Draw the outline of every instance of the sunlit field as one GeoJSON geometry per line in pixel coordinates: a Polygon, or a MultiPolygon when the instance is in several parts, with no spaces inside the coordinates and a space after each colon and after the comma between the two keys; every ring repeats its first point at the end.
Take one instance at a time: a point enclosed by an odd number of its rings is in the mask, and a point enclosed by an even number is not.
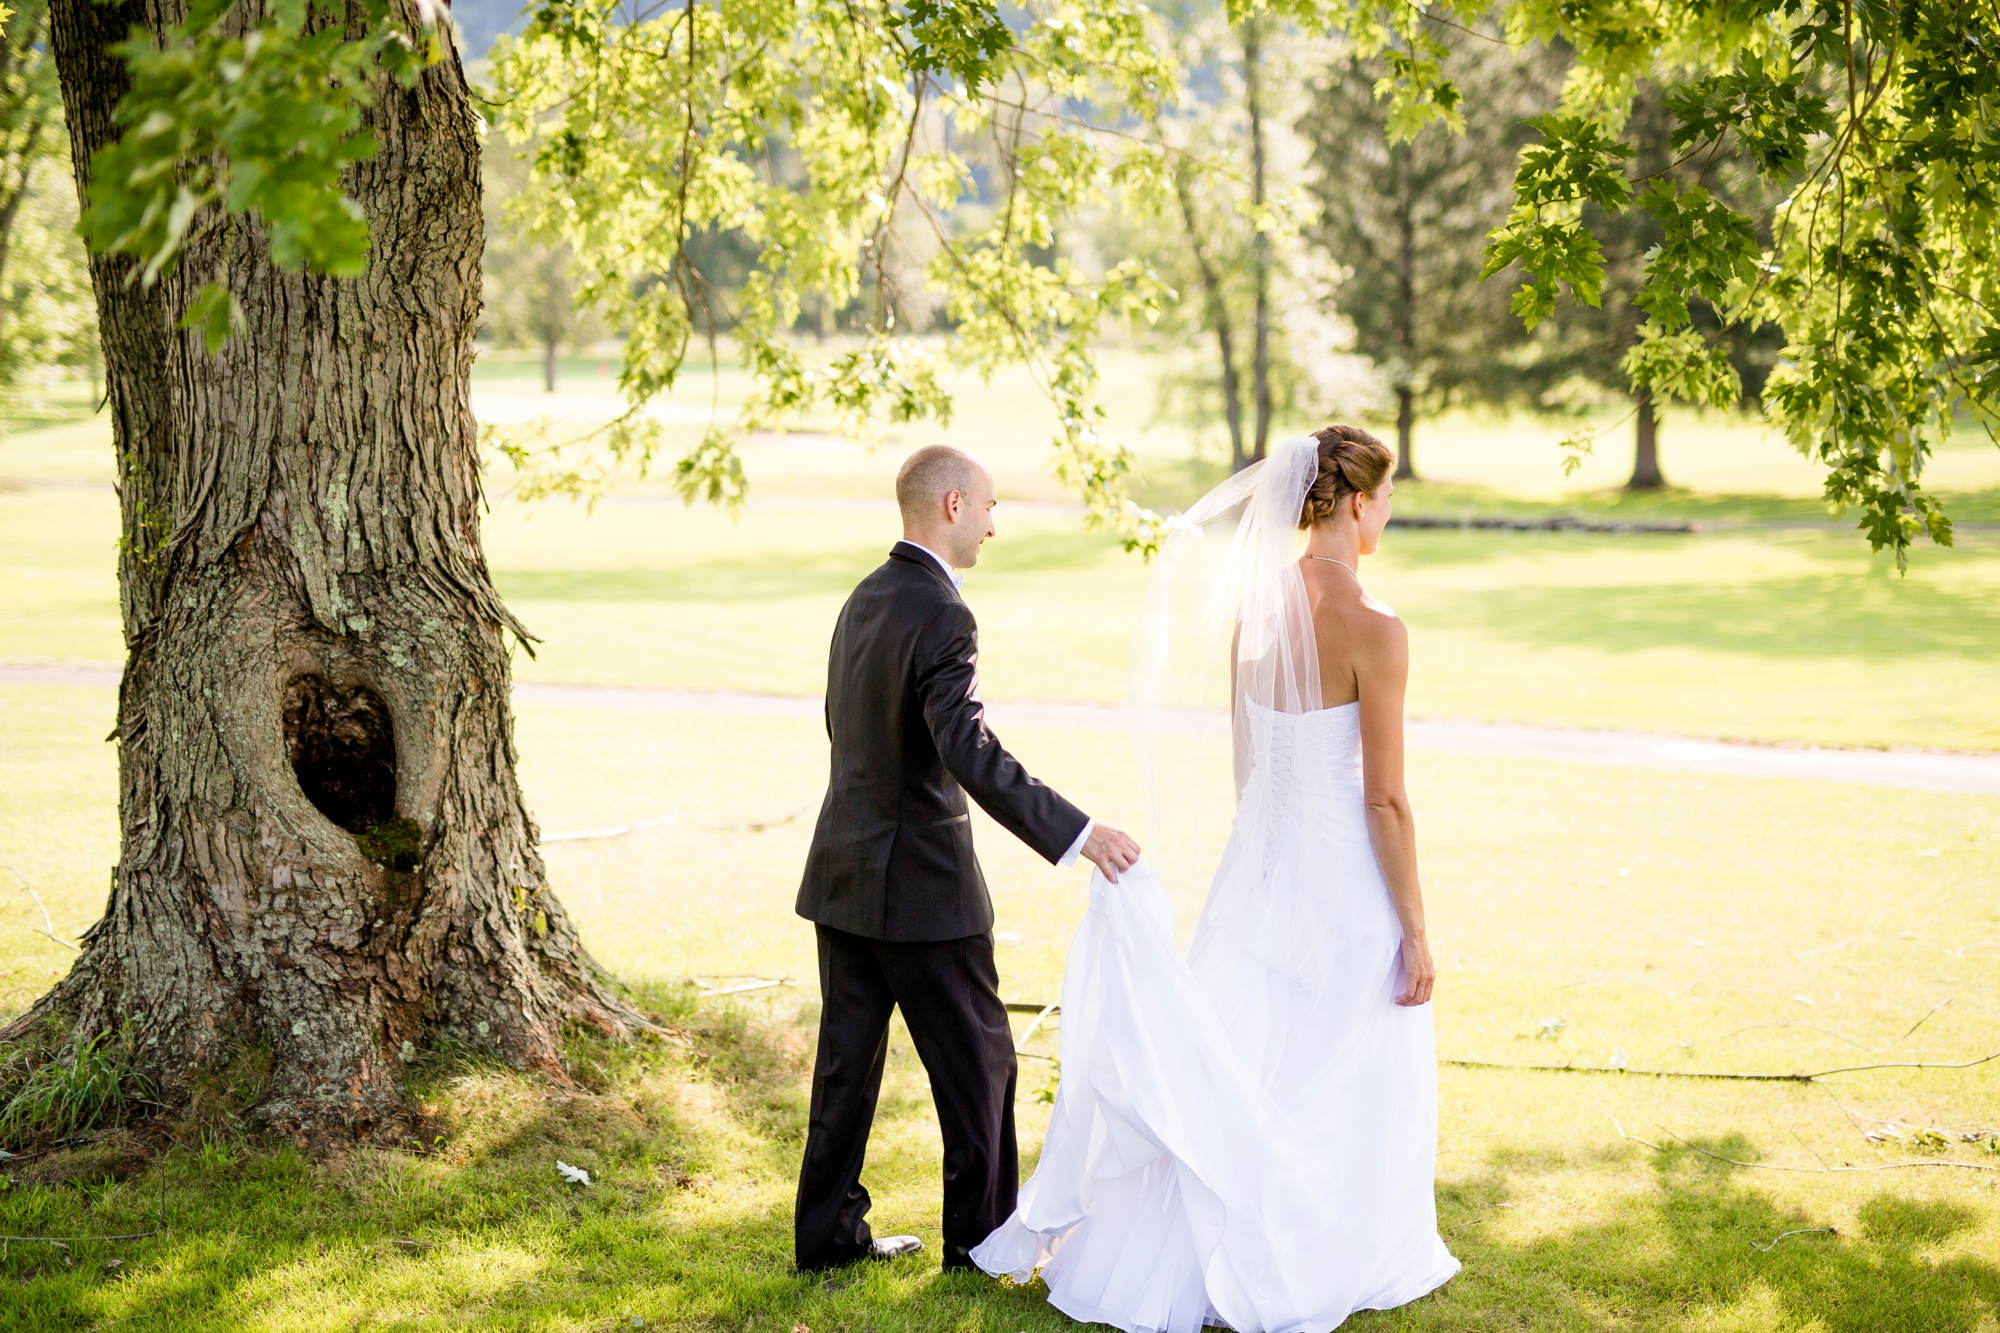
{"type": "MultiPolygon", "coordinates": [[[[1466,1271],[1414,1307],[1355,1317],[1355,1329],[1995,1330],[2000,1320],[2000,1066],[1873,1069],[1804,1084],[1677,1077],[1974,1061],[2000,1048],[2000,800],[1851,785],[1417,753],[1410,778],[1440,968],[1441,1081],[1440,1227],[1466,1271]]],[[[524,703],[517,709],[523,783],[545,834],[666,819],[622,837],[548,843],[550,875],[596,956],[669,1024],[672,1040],[625,1048],[577,1037],[572,1088],[431,1052],[413,1088],[437,1125],[435,1150],[310,1161],[241,1136],[227,1094],[200,1116],[5,1167],[0,1234],[136,1238],[8,1247],[0,1261],[0,1328],[485,1329],[1027,1330],[1065,1327],[1040,1291],[937,1273],[938,1140],[923,1073],[899,1029],[867,1174],[878,1225],[932,1242],[922,1261],[807,1279],[790,1274],[790,1208],[816,1007],[811,931],[790,908],[825,777],[825,735],[810,715],[621,711],[524,703]],[[557,1157],[594,1173],[587,1189],[558,1178],[557,1157]],[[698,992],[761,981],[786,983],[718,999],[698,992]]],[[[1673,493],[1636,502],[1620,497],[1627,426],[1567,480],[1554,443],[1575,423],[1454,418],[1426,428],[1398,513],[1658,514],[1705,524],[1676,536],[1395,530],[1363,575],[1412,626],[1414,713],[1811,744],[2000,750],[2000,530],[2000,448],[1966,438],[1937,459],[1931,477],[1963,522],[1956,548],[1915,547],[1907,577],[1819,507],[1811,468],[1749,423],[1670,415],[1661,440],[1673,493]]],[[[989,457],[1001,481],[1000,534],[968,581],[992,699],[1116,702],[1145,568],[1092,532],[1044,473],[1046,422],[1025,382],[968,390],[955,425],[862,451],[816,432],[752,443],[753,503],[736,519],[682,506],[659,480],[624,479],[597,507],[516,504],[496,471],[486,541],[497,584],[541,642],[515,660],[522,681],[814,695],[839,602],[897,536],[888,483],[908,443],[947,437],[989,457]]],[[[0,910],[0,1012],[19,1013],[75,956],[42,926],[73,942],[101,910],[116,847],[113,691],[101,685],[0,683],[0,910]]],[[[117,664],[116,510],[102,419],[76,419],[0,438],[0,663],[117,664]]],[[[1008,1000],[1054,1001],[1084,890],[976,815],[1008,1000]]],[[[1028,726],[1003,733],[1034,771],[1098,816],[1143,831],[1149,818],[1119,735],[1028,726]]],[[[1217,452],[1152,419],[1145,364],[1113,358],[1107,396],[1160,504],[1181,503],[1220,472],[1217,452]]],[[[610,374],[579,358],[552,404],[526,362],[484,365],[474,401],[483,420],[519,423],[551,410],[584,424],[608,411],[610,374]]],[[[1059,1036],[1052,1025],[1026,1044],[1019,1111],[1029,1159],[1038,1144],[1059,1036]]],[[[711,386],[695,375],[668,412],[690,431],[707,419],[711,386]]],[[[1183,926],[1200,903],[1199,854],[1173,864],[1183,926]]],[[[1193,843],[1215,846],[1228,796],[1218,789],[1193,843]]]]}

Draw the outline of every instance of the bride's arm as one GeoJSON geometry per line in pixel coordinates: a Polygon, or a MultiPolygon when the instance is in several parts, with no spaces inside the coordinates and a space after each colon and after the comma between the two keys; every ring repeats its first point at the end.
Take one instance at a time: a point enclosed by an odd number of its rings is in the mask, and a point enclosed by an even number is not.
{"type": "Polygon", "coordinates": [[[1417,864],[1414,819],[1404,782],[1403,706],[1408,672],[1408,638],[1404,624],[1386,611],[1370,617],[1354,658],[1360,698],[1364,793],[1371,841],[1388,886],[1403,932],[1402,955],[1408,986],[1395,1002],[1408,1006],[1425,1004],[1431,997],[1436,973],[1429,949],[1417,864]]]}

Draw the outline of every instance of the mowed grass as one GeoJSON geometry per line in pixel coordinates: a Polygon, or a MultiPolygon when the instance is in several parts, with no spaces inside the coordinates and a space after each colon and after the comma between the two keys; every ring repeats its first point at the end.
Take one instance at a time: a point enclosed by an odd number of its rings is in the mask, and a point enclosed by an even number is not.
{"type": "MultiPolygon", "coordinates": [[[[119,1184],[89,1158],[56,1164],[84,1181],[0,1193],[0,1234],[95,1235],[154,1229],[165,1206],[165,1237],[70,1248],[74,1268],[29,1246],[9,1250],[16,1327],[425,1328],[608,1329],[631,1321],[688,1329],[1042,1329],[1062,1326],[1034,1289],[942,1277],[927,1263],[802,1280],[788,1273],[790,1205],[813,1023],[811,931],[790,912],[811,809],[824,783],[825,742],[808,721],[525,708],[519,717],[524,782],[546,830],[672,813],[676,822],[626,838],[548,847],[553,880],[601,959],[672,1025],[673,1039],[626,1049],[578,1040],[576,1090],[432,1054],[415,1088],[443,1140],[437,1156],[361,1151],[321,1164],[244,1142],[225,1122],[179,1126],[180,1143],[119,1184]],[[732,1001],[695,1001],[685,977],[784,977],[807,983],[732,1001]],[[557,1158],[594,1172],[588,1190],[558,1179],[557,1158]]],[[[1740,1072],[1968,1058],[1996,1045],[2000,811],[1989,801],[1843,786],[1418,755],[1412,777],[1445,987],[1436,1014],[1445,1059],[1740,1072]]],[[[1357,1328],[1980,1329],[2000,1302],[2000,1172],[1897,1165],[1925,1159],[2000,1166],[2000,1155],[1957,1136],[2000,1123],[1999,1063],[1969,1070],[1889,1070],[1843,1075],[1825,1085],[1737,1084],[1614,1075],[1442,1070],[1439,1223],[1467,1272],[1408,1311],[1358,1317],[1357,1328]],[[1730,1167],[1693,1149],[1729,1157],[1806,1171],[1730,1167]],[[1783,1231],[1833,1226],[1761,1250],[1783,1231]],[[1902,1141],[1868,1142],[1889,1121],[1902,1141]]],[[[100,909],[114,832],[104,689],[1,686],[9,790],[0,845],[39,851],[26,864],[63,935],[72,937],[100,909]]],[[[976,833],[996,896],[1003,990],[1013,999],[1054,999],[1083,877],[1050,870],[982,818],[976,833]]],[[[938,1142],[923,1073],[899,1028],[867,1176],[879,1224],[937,1243],[938,1142]]],[[[1037,771],[1098,811],[1134,808],[1125,761],[1099,736],[1029,729],[1008,738],[1037,771]]],[[[19,897],[0,912],[15,1009],[65,960],[19,897]]],[[[1020,1115],[1031,1156],[1046,1116],[1047,1061],[1024,1058],[1020,1115]]],[[[1201,885],[1175,884],[1185,925],[1201,885]]],[[[1028,1053],[1054,1055],[1056,1039],[1037,1035],[1028,1053]]]]}
{"type": "MultiPolygon", "coordinates": [[[[623,1048],[577,1038],[573,1088],[428,1052],[411,1086],[441,1140],[429,1155],[358,1150],[322,1163],[245,1139],[225,1111],[15,1165],[0,1199],[0,1235],[159,1233],[132,1241],[4,1246],[0,1328],[455,1329],[911,1330],[1064,1328],[1040,1291],[937,1273],[939,1144],[923,1071],[898,1028],[867,1174],[878,1224],[932,1242],[924,1261],[805,1279],[790,1274],[790,1212],[815,1011],[811,931],[790,908],[827,765],[824,735],[811,720],[521,707],[522,780],[545,832],[671,815],[673,822],[620,839],[549,844],[550,875],[596,954],[670,1027],[670,1039],[623,1048]],[[696,999],[692,977],[797,982],[733,999],[696,999]],[[560,1180],[557,1158],[593,1172],[587,1189],[560,1180]]],[[[1426,886],[1444,976],[1436,1020],[1446,1060],[1728,1073],[1972,1059],[2000,1047],[2000,805],[1988,798],[1424,754],[1411,760],[1426,886]]],[[[1352,1324],[1365,1329],[1988,1330],[2000,1328],[2000,1171],[2000,1154],[1963,1135],[2000,1126],[2000,1062],[1964,1070],[1876,1069],[1812,1085],[1442,1068],[1439,1224],[1466,1271],[1433,1298],[1352,1324]]],[[[1906,579],[1835,530],[1757,530],[1642,538],[1401,531],[1366,574],[1413,626],[1417,712],[1837,743],[2000,747],[1992,698],[2000,549],[1974,531],[1951,553],[1921,547],[1906,579]]],[[[796,439],[755,446],[794,464],[736,524],[631,486],[595,510],[496,504],[486,534],[501,590],[543,638],[522,679],[808,693],[820,688],[826,635],[840,600],[896,535],[879,497],[897,456],[796,439]]],[[[1002,534],[968,585],[984,631],[983,676],[994,698],[1117,700],[1143,571],[1037,489],[1038,425],[1009,436],[1000,399],[964,422],[1002,455],[1002,534]]],[[[36,485],[0,495],[0,659],[118,660],[113,505],[87,454],[89,423],[0,440],[0,474],[36,485]]],[[[117,846],[110,690],[0,683],[0,857],[31,882],[66,940],[99,914],[117,846]]],[[[1007,998],[1054,1000],[1084,891],[978,816],[1007,998]]],[[[1513,427],[1435,460],[1437,503],[1618,510],[1617,498],[1547,482],[1528,453],[1551,442],[1513,427]]],[[[1708,428],[1708,486],[1659,503],[1765,521],[1811,511],[1810,486],[1782,453],[1731,462],[1755,436],[1695,421],[1668,436],[1670,477],[1676,441],[1708,428]]],[[[1035,771],[1101,817],[1146,828],[1126,744],[1114,735],[1020,728],[1004,737],[1035,771]]],[[[41,933],[41,913],[0,869],[0,1012],[19,1012],[75,955],[41,933]]],[[[1210,789],[1172,888],[1186,926],[1229,802],[1210,789]]],[[[1029,1159],[1039,1142],[1056,1033],[1029,1043],[1018,1109],[1029,1159]]],[[[1981,494],[1986,455],[1967,453],[1965,494],[1981,494]]]]}
{"type": "MultiPolygon", "coordinates": [[[[1968,749],[2000,749],[1992,683],[2000,673],[2000,533],[1966,531],[1952,551],[1920,548],[1906,577],[1843,531],[1761,530],[1666,536],[1396,531],[1363,570],[1371,591],[1396,608],[1412,629],[1412,714],[1686,733],[1765,741],[1968,749]]],[[[559,503],[532,509],[497,500],[486,525],[487,547],[499,589],[540,641],[515,664],[521,680],[811,694],[823,689],[825,644],[846,591],[880,561],[898,533],[892,509],[775,501],[730,519],[653,497],[610,498],[593,512],[559,503]]],[[[982,624],[982,679],[989,698],[1118,701],[1125,695],[1127,652],[1147,573],[1109,537],[1083,532],[1073,513],[1001,505],[999,529],[966,590],[982,624]]],[[[108,490],[32,489],[0,494],[0,658],[118,662],[121,654],[111,553],[117,514],[108,490]]]]}

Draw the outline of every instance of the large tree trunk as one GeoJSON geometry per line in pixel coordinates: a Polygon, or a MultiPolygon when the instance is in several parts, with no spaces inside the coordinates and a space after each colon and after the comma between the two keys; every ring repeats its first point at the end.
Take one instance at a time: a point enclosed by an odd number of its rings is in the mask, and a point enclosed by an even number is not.
{"type": "MultiPolygon", "coordinates": [[[[550,892],[515,773],[506,634],[523,632],[494,595],[479,542],[480,485],[468,388],[482,249],[478,138],[460,67],[450,58],[409,89],[383,83],[367,119],[380,151],[353,169],[349,189],[366,211],[375,244],[366,276],[348,281],[278,271],[254,222],[217,222],[154,288],[129,284],[129,260],[93,257],[121,498],[120,596],[128,655],[119,701],[121,851],[107,906],[70,975],[9,1031],[18,1037],[48,1015],[67,1023],[73,1041],[126,1026],[141,1060],[173,1101],[193,1076],[252,1046],[269,1048],[272,1072],[254,1114],[270,1128],[312,1142],[333,1134],[392,1137],[408,1127],[397,1071],[430,1036],[561,1076],[560,1027],[570,1021],[618,1032],[645,1021],[612,994],[550,892]],[[214,357],[176,319],[208,280],[225,281],[242,305],[248,326],[214,357]]],[[[92,151],[109,140],[125,71],[108,49],[136,25],[157,33],[184,14],[177,0],[54,0],[51,27],[81,189],[92,151]]]]}

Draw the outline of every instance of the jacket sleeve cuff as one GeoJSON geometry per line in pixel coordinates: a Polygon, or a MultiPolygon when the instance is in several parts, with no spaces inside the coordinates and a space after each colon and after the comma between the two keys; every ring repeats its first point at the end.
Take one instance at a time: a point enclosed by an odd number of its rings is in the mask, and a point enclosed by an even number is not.
{"type": "Polygon", "coordinates": [[[1094,819],[1087,819],[1083,827],[1071,845],[1056,863],[1058,868],[1067,868],[1075,863],[1094,828],[1094,819]]]}

